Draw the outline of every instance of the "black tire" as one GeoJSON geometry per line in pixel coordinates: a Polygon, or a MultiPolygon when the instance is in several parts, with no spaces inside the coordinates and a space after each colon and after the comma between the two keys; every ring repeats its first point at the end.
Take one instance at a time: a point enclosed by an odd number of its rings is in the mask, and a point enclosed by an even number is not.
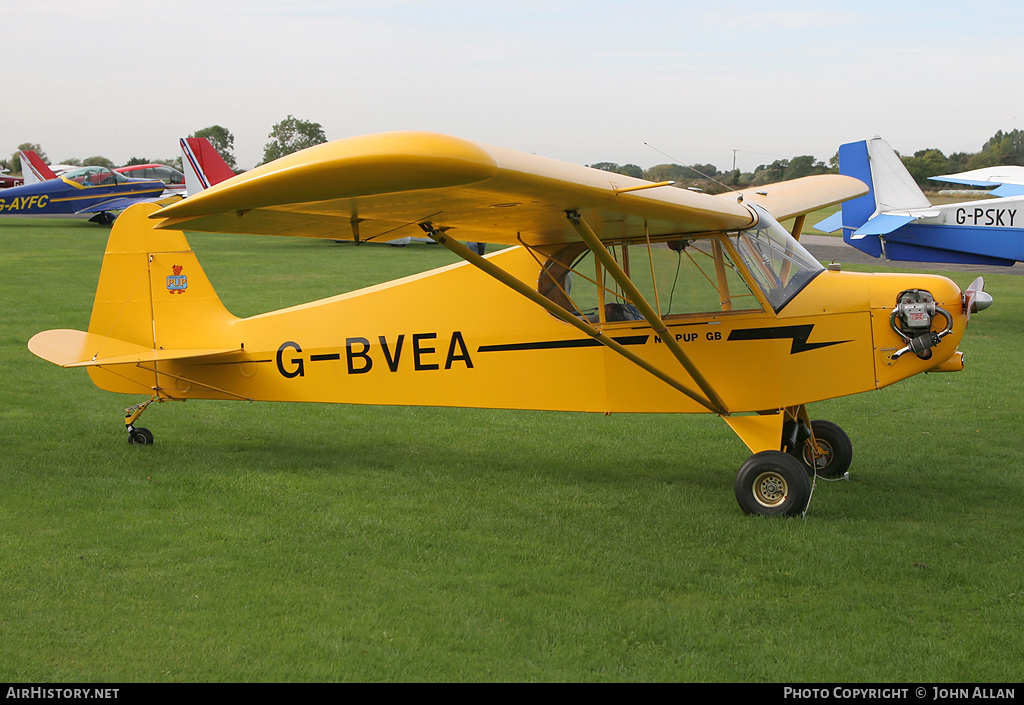
{"type": "Polygon", "coordinates": [[[826,455],[819,457],[815,463],[809,438],[806,443],[799,444],[792,454],[800,460],[808,472],[830,479],[842,477],[848,470],[852,461],[852,444],[848,436],[843,429],[834,423],[824,420],[813,420],[811,424],[812,431],[820,449],[826,451],[826,455]]]}
{"type": "Polygon", "coordinates": [[[133,428],[129,433],[129,444],[134,445],[153,445],[154,441],[154,436],[147,428],[133,428]]]}
{"type": "Polygon", "coordinates": [[[735,489],[736,498],[742,510],[748,514],[770,516],[792,516],[801,514],[806,508],[811,495],[811,481],[801,462],[785,452],[770,450],[754,454],[741,467],[736,478],[735,489]]]}

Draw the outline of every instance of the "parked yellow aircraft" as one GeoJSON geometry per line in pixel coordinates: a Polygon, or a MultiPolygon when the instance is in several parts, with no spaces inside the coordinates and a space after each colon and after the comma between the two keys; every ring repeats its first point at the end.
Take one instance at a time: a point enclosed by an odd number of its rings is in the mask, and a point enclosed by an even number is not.
{"type": "Polygon", "coordinates": [[[805,511],[816,476],[844,476],[853,455],[849,438],[835,423],[809,420],[807,403],[880,388],[920,372],[962,370],[958,346],[970,313],[992,301],[978,281],[965,293],[945,277],[917,274],[866,274],[827,270],[797,242],[806,213],[868,192],[863,183],[840,175],[816,176],[749,190],[713,196],[430,133],[404,132],[355,137],[317,146],[265,165],[169,206],[136,205],[120,216],[110,235],[88,332],[57,330],[37,334],[28,345],[35,354],[64,367],[85,367],[100,389],[150,397],[126,411],[130,443],[152,444],[152,433],[134,424],[152,402],[192,399],[234,399],[613,412],[715,413],[723,418],[754,454],[741,466],[735,485],[737,500],[747,513],[793,515],[805,511]],[[367,241],[424,233],[465,260],[459,264],[299,306],[239,320],[223,308],[182,230],[283,235],[367,241]],[[514,246],[482,257],[461,241],[482,241],[514,246]],[[792,235],[777,221],[796,218],[792,235]]]}

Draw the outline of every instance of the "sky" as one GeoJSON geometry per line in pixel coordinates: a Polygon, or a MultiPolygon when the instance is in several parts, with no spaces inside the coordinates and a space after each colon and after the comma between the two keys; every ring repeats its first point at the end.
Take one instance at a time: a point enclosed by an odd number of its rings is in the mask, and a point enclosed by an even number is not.
{"type": "Polygon", "coordinates": [[[907,0],[733,2],[560,0],[507,2],[347,0],[0,0],[5,31],[0,76],[5,105],[0,123],[0,156],[7,158],[24,142],[38,143],[53,163],[102,155],[119,165],[131,158],[164,159],[179,156],[177,139],[216,124],[232,132],[238,167],[258,165],[274,124],[289,116],[321,124],[328,139],[393,130],[429,130],[581,164],[611,162],[649,167],[660,163],[705,164],[751,171],[758,165],[808,154],[827,162],[842,143],[880,135],[902,154],[935,147],[946,153],[977,152],[994,132],[1022,127],[1024,100],[1020,73],[1024,67],[1024,2],[998,0],[982,3],[907,0]]]}

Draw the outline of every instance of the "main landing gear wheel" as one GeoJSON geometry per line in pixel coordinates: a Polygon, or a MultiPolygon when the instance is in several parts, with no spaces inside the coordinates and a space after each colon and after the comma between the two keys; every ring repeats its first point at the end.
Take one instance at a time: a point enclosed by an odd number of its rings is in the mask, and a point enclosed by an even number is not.
{"type": "Polygon", "coordinates": [[[741,467],[736,479],[735,492],[738,503],[745,513],[768,516],[786,515],[790,516],[799,515],[806,509],[811,493],[811,483],[807,472],[800,461],[785,452],[770,450],[754,454],[741,467]]]}
{"type": "Polygon", "coordinates": [[[154,441],[154,436],[148,429],[139,427],[129,429],[128,443],[132,445],[153,445],[154,441]]]}
{"type": "Polygon", "coordinates": [[[814,420],[810,422],[814,439],[817,444],[818,453],[814,452],[809,438],[798,446],[793,456],[798,458],[809,472],[830,479],[842,478],[849,468],[852,460],[852,443],[843,429],[834,423],[823,420],[814,420]]]}

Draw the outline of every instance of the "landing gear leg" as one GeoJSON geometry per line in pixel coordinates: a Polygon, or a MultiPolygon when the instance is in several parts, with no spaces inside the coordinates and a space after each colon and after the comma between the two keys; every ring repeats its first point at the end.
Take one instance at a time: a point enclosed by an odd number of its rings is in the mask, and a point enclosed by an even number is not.
{"type": "Polygon", "coordinates": [[[784,428],[782,449],[801,462],[809,474],[832,480],[848,478],[848,470],[852,461],[852,444],[848,436],[841,427],[831,422],[823,420],[806,421],[801,419],[787,423],[784,428]]]}
{"type": "Polygon", "coordinates": [[[832,480],[847,477],[852,458],[852,444],[847,434],[837,424],[824,420],[810,420],[805,407],[800,405],[786,410],[788,418],[783,427],[782,449],[802,462],[808,473],[832,480]]]}
{"type": "Polygon", "coordinates": [[[826,479],[838,479],[847,476],[852,459],[852,444],[848,436],[842,428],[831,422],[823,420],[813,420],[811,424],[812,436],[803,446],[800,458],[807,467],[826,479]]]}
{"type": "Polygon", "coordinates": [[[148,429],[140,427],[134,425],[149,404],[159,400],[157,397],[153,397],[148,400],[135,405],[125,410],[125,426],[128,433],[128,442],[132,445],[153,445],[154,441],[154,436],[148,429]]]}

